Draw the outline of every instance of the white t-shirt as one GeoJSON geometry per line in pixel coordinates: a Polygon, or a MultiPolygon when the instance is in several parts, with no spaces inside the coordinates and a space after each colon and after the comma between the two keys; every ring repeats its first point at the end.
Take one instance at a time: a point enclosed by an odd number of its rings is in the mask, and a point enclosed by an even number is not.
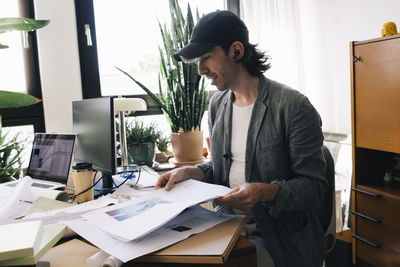
{"type": "Polygon", "coordinates": [[[246,107],[239,107],[233,104],[232,119],[232,128],[231,151],[231,156],[232,162],[230,170],[229,179],[230,187],[233,188],[241,185],[245,183],[245,156],[247,137],[248,129],[254,104],[250,105],[246,107]]]}

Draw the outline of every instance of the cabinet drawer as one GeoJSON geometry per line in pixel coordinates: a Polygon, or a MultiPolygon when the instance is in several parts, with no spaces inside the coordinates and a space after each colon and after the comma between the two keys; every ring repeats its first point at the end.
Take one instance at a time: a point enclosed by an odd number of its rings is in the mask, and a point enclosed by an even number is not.
{"type": "Polygon", "coordinates": [[[400,204],[400,200],[391,197],[386,195],[383,195],[379,197],[375,197],[365,194],[356,191],[356,211],[364,214],[390,223],[396,225],[400,225],[400,214],[399,210],[400,204]]]}
{"type": "Polygon", "coordinates": [[[375,223],[359,217],[357,215],[356,224],[356,230],[358,235],[376,244],[380,245],[384,248],[389,247],[398,253],[400,253],[400,226],[396,225],[383,221],[379,223],[375,223]]]}
{"type": "Polygon", "coordinates": [[[361,241],[356,241],[357,256],[367,262],[377,267],[387,267],[400,266],[400,262],[399,251],[395,251],[390,247],[383,246],[379,248],[375,248],[361,241]]]}

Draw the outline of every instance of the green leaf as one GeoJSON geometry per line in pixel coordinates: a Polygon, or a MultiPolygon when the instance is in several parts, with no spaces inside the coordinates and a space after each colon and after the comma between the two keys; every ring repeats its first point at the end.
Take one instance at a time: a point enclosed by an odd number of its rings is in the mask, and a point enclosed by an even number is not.
{"type": "Polygon", "coordinates": [[[22,141],[23,142],[27,140],[22,140],[21,143],[18,140],[18,134],[11,138],[6,138],[8,134],[2,131],[1,122],[1,116],[0,119],[0,183],[2,183],[13,179],[12,177],[21,167],[22,162],[21,157],[21,153],[23,149],[22,141]]]}
{"type": "MultiPolygon", "coordinates": [[[[203,103],[207,100],[207,93],[204,89],[204,79],[198,75],[197,66],[193,64],[186,64],[176,61],[173,56],[174,53],[185,46],[189,42],[194,25],[193,15],[189,3],[187,15],[184,16],[177,0],[169,0],[170,16],[171,20],[170,27],[158,21],[159,28],[163,44],[159,45],[160,65],[160,71],[158,77],[159,96],[155,95],[141,83],[125,72],[119,69],[144,90],[161,108],[170,124],[172,132],[191,131],[194,129],[200,130],[201,119],[205,111],[203,103]]],[[[199,17],[197,8],[196,10],[197,19],[199,17]]]]}
{"type": "MultiPolygon", "coordinates": [[[[116,67],[117,69],[126,75],[140,87],[158,104],[164,111],[167,111],[166,106],[160,101],[158,97],[151,92],[151,90],[146,87],[141,83],[135,79],[128,73],[117,67],[116,67]]],[[[169,113],[168,115],[170,115],[169,113]]]]}
{"type": "Polygon", "coordinates": [[[25,94],[16,92],[2,91],[0,89],[0,108],[18,107],[27,106],[37,103],[40,100],[35,97],[27,94],[25,94]]]}
{"type": "Polygon", "coordinates": [[[0,32],[17,30],[15,31],[33,31],[41,28],[47,25],[50,21],[48,20],[37,20],[29,18],[10,17],[12,18],[0,18],[0,32]]]}

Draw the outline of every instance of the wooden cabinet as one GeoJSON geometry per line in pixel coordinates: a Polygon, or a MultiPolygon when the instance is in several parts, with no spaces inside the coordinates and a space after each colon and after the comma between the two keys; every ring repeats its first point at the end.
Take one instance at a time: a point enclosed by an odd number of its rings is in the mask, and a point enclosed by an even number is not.
{"type": "Polygon", "coordinates": [[[393,167],[394,161],[394,156],[400,153],[400,34],[386,37],[359,42],[351,42],[350,47],[351,64],[352,106],[353,166],[352,188],[353,216],[353,264],[360,259],[374,266],[400,266],[400,183],[392,182],[385,184],[383,179],[385,172],[393,167]]]}

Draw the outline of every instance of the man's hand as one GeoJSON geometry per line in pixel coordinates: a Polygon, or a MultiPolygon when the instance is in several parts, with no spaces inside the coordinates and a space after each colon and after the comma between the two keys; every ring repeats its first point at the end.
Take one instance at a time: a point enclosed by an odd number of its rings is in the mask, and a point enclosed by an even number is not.
{"type": "Polygon", "coordinates": [[[280,188],[280,186],[276,184],[254,183],[247,183],[235,188],[229,193],[224,196],[214,200],[214,203],[218,205],[231,207],[245,212],[250,212],[258,202],[272,202],[275,198],[280,188]]]}
{"type": "Polygon", "coordinates": [[[179,168],[178,168],[168,172],[160,176],[156,184],[155,185],[155,189],[165,188],[167,191],[172,189],[175,183],[177,183],[190,179],[202,180],[204,177],[204,175],[200,168],[193,166],[187,166],[179,168]]]}

